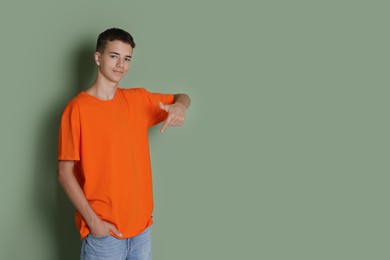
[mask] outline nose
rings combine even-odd
[[[123,67],[123,62],[124,64],[123,59],[119,58],[116,65],[118,67]]]

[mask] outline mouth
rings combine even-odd
[[[121,71],[114,70],[115,73],[119,74],[123,74],[125,72]]]

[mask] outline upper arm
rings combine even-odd
[[[142,89],[142,91],[144,95],[145,101],[146,115],[148,119],[148,126],[150,127],[159,123],[165,120],[167,116],[168,115],[166,111],[161,109],[159,105],[160,102],[164,104],[173,104],[174,100],[174,95],[172,94],[167,94],[150,92],[146,89]]]
[[[80,110],[78,104],[75,102],[70,102],[66,107],[61,117],[60,129],[59,133],[58,146],[58,160],[80,160],[80,153],[81,131],[81,125]]]
[[[72,160],[59,160],[58,163],[58,176],[69,173],[73,173],[73,170],[75,162]]]

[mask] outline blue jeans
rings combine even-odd
[[[82,240],[81,255],[80,259],[83,260],[152,260],[151,239],[150,231],[151,226],[150,226],[140,234],[131,238],[119,239],[112,236],[108,235],[101,237],[97,237],[90,234]]]

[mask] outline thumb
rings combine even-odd
[[[159,107],[167,112],[169,112],[169,105],[165,105],[161,102],[159,102]]]
[[[120,232],[120,231],[116,229],[113,225],[110,225],[110,230],[117,236],[122,237],[123,236]]]

